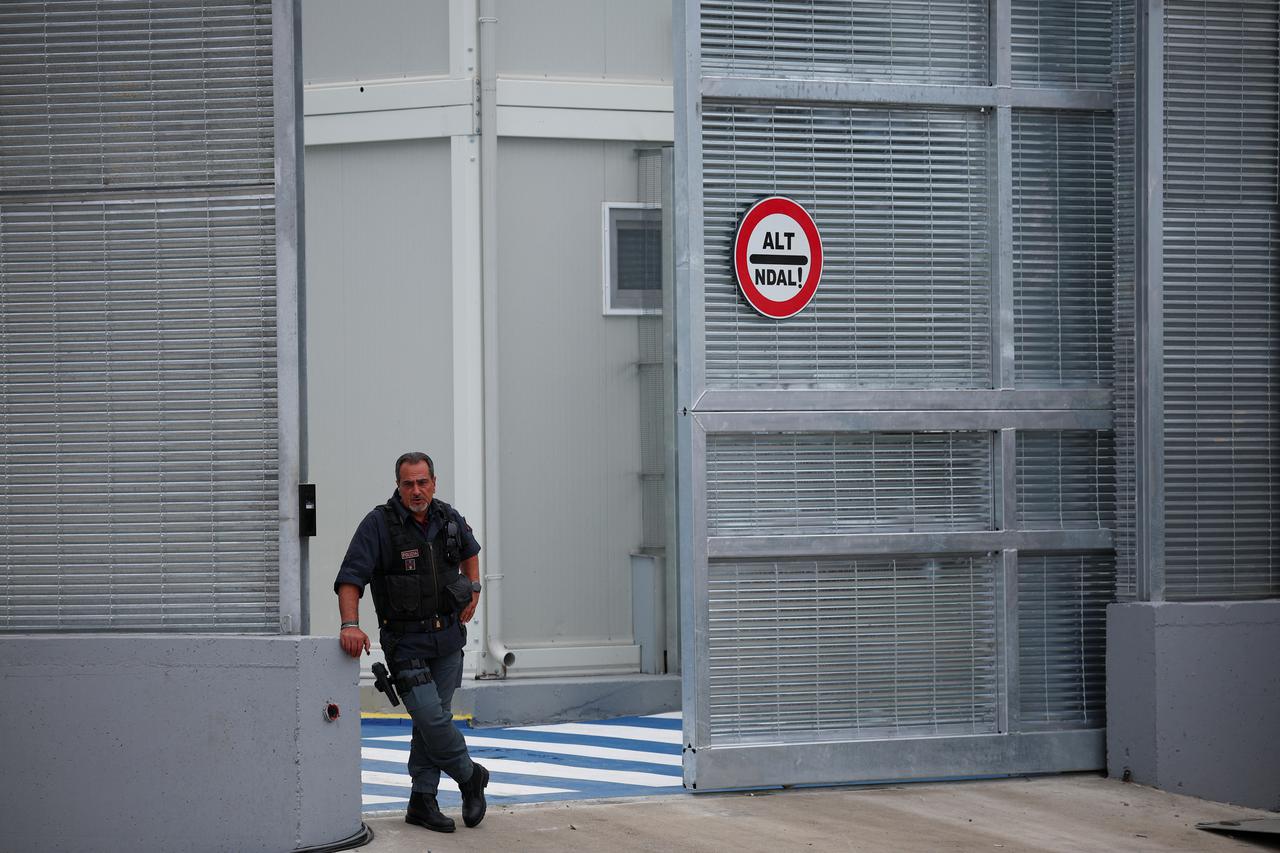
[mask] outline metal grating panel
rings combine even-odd
[[[1018,528],[1025,530],[1112,529],[1115,523],[1115,449],[1113,436],[1107,432],[1083,430],[1063,431],[1018,431],[1017,436],[1017,496]]]
[[[278,520],[274,196],[0,203],[0,512],[0,630],[278,631]]]
[[[833,387],[958,388],[991,386],[990,263],[986,117],[977,110],[852,107],[847,109],[707,103],[703,112],[706,380],[709,387]],[[822,234],[824,257],[823,281],[808,309],[782,323],[759,316],[743,299],[732,277],[731,246],[739,218],[758,198],[775,194],[792,197],[808,208]]]
[[[1136,354],[1136,165],[1137,143],[1136,103],[1136,41],[1134,0],[1117,0],[1113,59],[1114,69],[1116,156],[1114,235],[1115,268],[1114,339],[1115,388],[1114,392],[1117,520],[1115,534],[1117,599],[1132,600],[1136,595]]]
[[[755,739],[802,740],[989,733],[996,729],[995,602],[994,560],[988,555],[944,556],[789,562],[712,562],[709,566],[709,727],[713,744]]]
[[[1166,4],[1164,51],[1165,94],[1164,339],[1165,593],[1170,600],[1266,598],[1280,595],[1280,531],[1275,518],[1280,506],[1280,397],[1280,304],[1277,291],[1277,197],[1280,168],[1280,117],[1275,96],[1280,84],[1280,11],[1273,2],[1210,3],[1175,0]]]
[[[1012,79],[1015,85],[1105,91],[1111,87],[1112,35],[1113,0],[1011,0],[1011,38]]]
[[[1047,726],[1056,729],[1076,727],[1099,728],[1105,725],[1106,606],[1114,600],[1114,563],[1111,555],[1036,555],[1022,552],[1018,558],[1019,718],[1023,727]]]
[[[819,534],[832,533],[993,529],[991,434],[964,431],[960,433],[869,433],[754,435],[718,434],[707,437],[707,524],[709,535]]]
[[[0,4],[0,190],[214,184],[271,184],[274,174],[271,4],[265,0],[118,0],[69,0],[57,3],[10,0]]]
[[[701,40],[703,67],[709,72],[767,75],[772,72],[837,74],[859,80],[986,85],[989,76],[987,3],[983,0],[703,0],[701,7]]]
[[[1166,209],[1164,275],[1166,597],[1171,600],[1268,598],[1280,595],[1280,318],[1277,214],[1273,211],[1218,212]]]
[[[1165,201],[1170,207],[1188,204],[1235,207],[1244,204],[1276,205],[1280,162],[1280,125],[1276,93],[1280,88],[1280,28],[1275,0],[1240,0],[1228,4],[1216,0],[1168,0],[1165,9]]]
[[[1112,220],[1114,152],[1113,121],[1108,113],[1013,112],[1013,254],[1015,317],[1015,374],[1018,387],[1109,387],[1112,381],[1112,321],[1113,303]]]

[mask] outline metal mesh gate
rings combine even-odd
[[[0,631],[295,631],[301,630],[296,505],[298,413],[295,296],[297,270],[292,2],[263,0],[169,0],[165,2],[72,2],[8,2],[0,11]]]
[[[936,0],[747,2],[743,0],[690,0],[681,7],[685,62],[677,71],[677,342],[679,361],[681,543],[687,784],[699,788],[1101,768],[1104,606],[1114,598],[1115,446],[1111,431],[1114,142],[1111,3]],[[825,245],[822,285],[806,310],[782,322],[761,317],[740,296],[730,268],[731,243],[738,221],[755,200],[772,195],[790,196],[812,213]]]

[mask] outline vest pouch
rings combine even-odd
[[[410,575],[388,575],[386,579],[389,602],[394,616],[411,616],[417,613],[421,599],[421,590],[419,577]]]
[[[455,611],[460,612],[470,603],[472,596],[471,579],[464,574],[460,573],[457,577],[447,585]]]

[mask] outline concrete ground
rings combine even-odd
[[[443,835],[403,823],[403,815],[367,818],[376,838],[361,853],[447,853],[451,851],[584,851],[611,853],[638,851],[891,851],[1237,851],[1279,850],[1280,838],[1270,844],[1248,842],[1194,828],[1198,822],[1275,817],[1273,813],[1215,803],[1086,774],[984,781],[669,796],[655,798],[498,806],[492,804],[482,825],[467,830],[456,813],[457,832]]]

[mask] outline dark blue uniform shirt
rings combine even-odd
[[[341,584],[354,584],[363,596],[365,586],[370,582],[375,567],[379,565],[385,552],[391,548],[390,534],[381,509],[375,508],[365,516],[356,530],[342,562],[334,584],[335,593]],[[477,555],[481,549],[464,517],[451,507],[435,499],[429,507],[425,525],[419,524],[399,499],[398,493],[394,493],[392,499],[395,508],[406,523],[414,523],[429,543],[441,534],[450,517],[458,523],[461,561]],[[432,658],[456,652],[465,645],[465,630],[456,619],[441,630],[429,633],[409,633],[402,635],[395,650],[395,659]],[[382,630],[380,640],[384,650],[388,648],[386,632]]]

